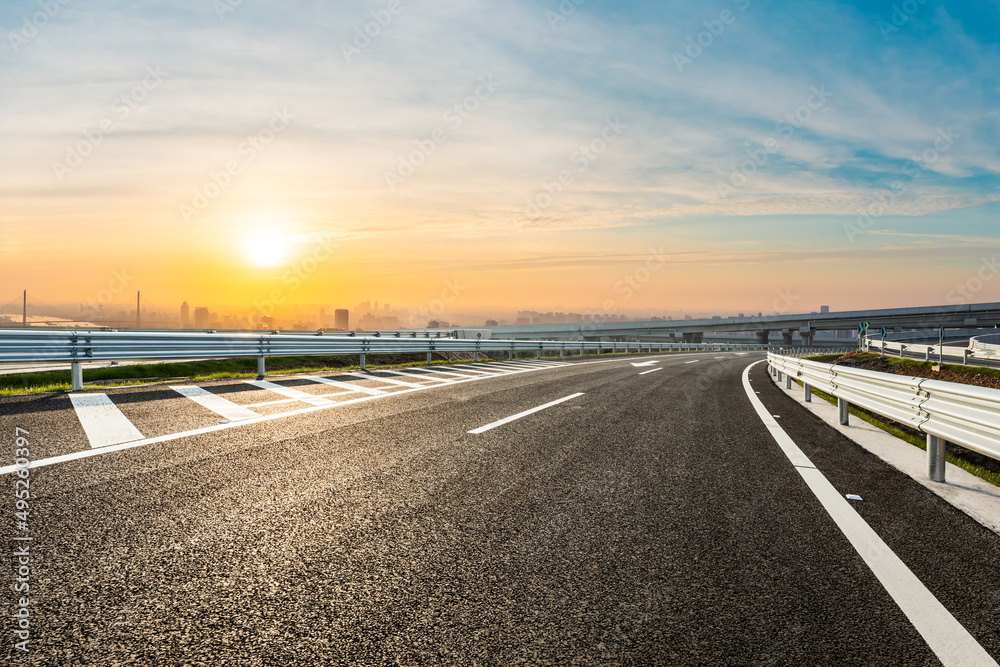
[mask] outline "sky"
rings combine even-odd
[[[47,302],[132,301],[138,289],[148,303],[265,310],[275,304],[322,303],[339,308],[369,298],[407,308],[573,310],[579,312],[799,312],[1000,301],[995,255],[1000,248],[1000,3],[706,0],[676,2],[572,0],[195,1],[0,0],[0,303],[28,293]]]

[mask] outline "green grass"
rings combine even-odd
[[[877,416],[867,411],[852,405],[848,410],[851,414],[880,429],[925,451],[926,451],[926,440],[889,423],[884,421]],[[946,452],[946,461],[994,485],[1000,487],[1000,474],[981,467],[962,458],[951,452]],[[834,405],[838,403],[837,398],[813,387],[812,394]],[[792,380],[801,387],[802,382],[798,380]]]
[[[806,357],[807,360],[820,362],[824,363],[828,363],[839,359],[844,355],[838,354],[825,354],[823,355],[819,355],[808,357]]]
[[[942,370],[952,371],[959,374],[972,376],[979,375],[986,375],[1000,378],[1000,369],[978,366],[952,365],[946,364],[942,366]],[[902,369],[909,368],[922,368],[929,369],[938,365],[933,361],[922,361],[890,356],[886,356],[885,361],[891,365],[897,366]],[[821,355],[807,358],[809,360],[829,363],[838,359],[842,355]],[[879,358],[879,354],[865,353],[857,353],[857,358],[868,359]]]

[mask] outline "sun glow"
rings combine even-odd
[[[244,251],[247,258],[254,266],[263,267],[275,266],[281,263],[287,254],[289,244],[288,239],[278,233],[268,230],[257,230],[249,235],[244,242]]]

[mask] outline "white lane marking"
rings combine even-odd
[[[828,513],[887,591],[944,665],[949,666],[997,666],[996,662],[922,583],[811,462],[768,412],[752,388],[749,379],[750,369],[765,361],[757,361],[746,367],[743,373],[743,387],[754,408],[774,439]]]
[[[715,357],[713,358],[717,360],[720,359],[724,359],[727,357]]]
[[[473,430],[467,432],[471,434],[479,434],[521,418],[583,395],[585,395],[581,392],[545,404],[514,415],[491,423]]]
[[[324,384],[348,390],[352,392],[357,392],[372,395],[385,395],[387,392],[383,390],[361,387],[351,383],[341,382],[317,376],[301,376],[301,378],[310,381]]]
[[[289,403],[297,402],[297,399],[278,399],[280,400],[268,401],[251,404],[243,406],[249,408],[255,408],[268,406],[273,405]]]
[[[663,370],[662,368],[656,368],[651,370],[642,372],[637,375],[643,375],[658,371]]]
[[[511,365],[518,366],[516,365],[538,368],[556,368],[566,366],[571,364],[564,362],[552,362],[530,361],[510,361],[508,362],[503,362],[507,365]]]
[[[343,375],[351,376],[398,386],[412,387],[419,386],[424,383],[406,382],[390,378],[378,377],[378,376],[359,373],[343,373]],[[381,373],[385,371],[377,371]]]
[[[83,459],[114,452],[206,434],[256,423],[260,423],[369,401],[385,397],[406,394],[427,389],[441,387],[445,385],[428,385],[397,391],[392,393],[382,392],[376,395],[368,395],[357,398],[340,401],[330,401],[328,405],[321,405],[268,415],[263,415],[251,420],[214,425],[193,430],[113,445],[98,449],[86,450],[31,461],[28,467],[32,469]],[[483,380],[493,376],[467,376],[462,379],[454,381],[450,384],[459,384]],[[18,470],[18,466],[12,464],[0,467],[0,475],[10,474]]]
[[[84,459],[104,454],[206,434],[256,423],[260,423],[373,400],[386,396],[409,393],[429,388],[445,386],[446,385],[430,385],[426,387],[416,387],[412,389],[405,389],[391,393],[384,393],[340,401],[331,401],[330,405],[324,405],[298,409],[286,412],[263,415],[254,419],[215,425],[189,431],[182,432],[95,449],[79,451],[47,458],[32,460],[28,467],[34,469]],[[566,365],[584,365],[614,363],[619,363],[629,360],[627,358],[576,362]],[[483,380],[494,375],[478,376],[451,374],[461,378],[452,382],[454,384]],[[16,472],[19,468],[15,465],[0,466],[0,476]],[[662,358],[675,358],[691,354],[671,354]],[[414,368],[424,372],[438,372],[440,371]]]
[[[334,402],[329,399],[313,395],[294,388],[287,387],[274,383],[266,381],[255,381],[246,381],[247,383],[262,389],[269,390],[287,397],[297,399],[314,406],[326,405]]]
[[[257,413],[197,386],[170,386],[173,390],[226,419],[233,421],[253,418],[259,416]]]
[[[687,361],[683,363],[687,364],[697,363],[701,360],[690,360],[692,361]]]
[[[466,374],[461,373],[447,372],[443,371],[420,368],[414,368],[413,370],[422,372],[427,373],[438,373],[438,374],[456,377],[463,378],[469,378],[470,376]]]
[[[468,374],[473,373],[477,373],[481,375],[495,377],[503,374],[501,373],[488,373],[484,371],[448,366],[442,366],[439,368],[443,368],[448,370],[452,370]]]
[[[460,364],[453,364],[452,367],[460,370],[465,369],[495,375],[500,375],[516,373],[521,371],[513,369],[506,369],[495,367],[488,367]]]
[[[632,362],[631,366],[638,367],[651,366],[661,362],[655,360],[654,361],[650,361],[635,363],[637,362]]]
[[[71,402],[92,448],[100,448],[143,439],[144,437],[105,393],[88,394],[70,395]]]
[[[452,381],[445,378],[430,378],[417,375],[415,373],[387,370],[380,370],[377,372],[390,374],[398,376],[407,377],[417,380],[425,380],[431,382],[449,383]],[[426,382],[417,382],[413,383],[408,383],[412,386],[423,384],[426,384]]]

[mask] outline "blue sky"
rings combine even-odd
[[[156,284],[182,249],[221,247],[264,226],[287,228],[288,247],[302,249],[314,238],[335,235],[346,254],[325,279],[343,278],[345,301],[357,282],[394,290],[384,266],[407,278],[396,302],[430,299],[445,275],[471,274],[483,304],[598,308],[616,280],[659,247],[669,250],[672,264],[621,309],[765,309],[804,269],[816,277],[803,300],[842,302],[843,307],[945,303],[950,291],[996,251],[1000,169],[1000,3],[896,2],[606,2],[407,0],[367,44],[355,38],[389,2],[49,2],[50,18],[29,38],[24,26],[46,3],[0,1],[0,133],[5,149],[0,161],[0,257],[53,292],[72,289],[49,281],[44,257],[57,257],[62,266],[80,247],[65,243],[69,231],[88,224],[91,264],[78,270],[82,291],[99,288],[107,267],[127,248],[143,259],[144,283]],[[295,119],[190,221],[183,211],[217,171],[282,108]],[[115,126],[78,167],[58,173],[68,151],[108,117]],[[166,74],[120,119],[113,100],[129,95],[151,66]],[[232,272],[237,256],[196,272],[186,290]],[[399,165],[430,144],[434,149],[411,171]],[[1000,291],[991,282],[975,300],[997,302]],[[473,112],[447,114],[479,91]],[[864,277],[876,276],[884,290],[874,292]]]

